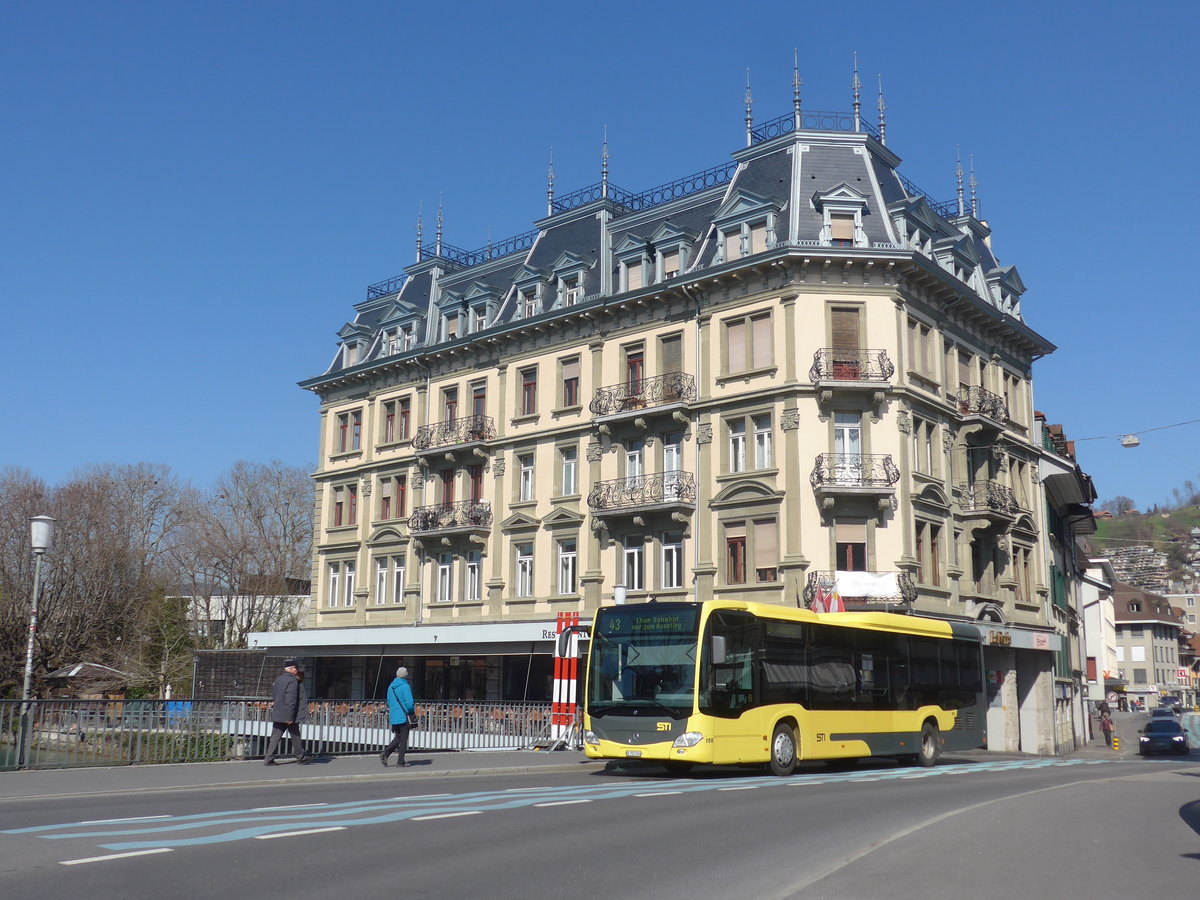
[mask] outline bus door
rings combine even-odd
[[[755,652],[759,644],[760,627],[754,617],[748,613],[731,610],[719,610],[710,616],[706,631],[701,712],[712,716],[713,762],[717,764],[756,761],[762,762],[764,742],[754,674]]]

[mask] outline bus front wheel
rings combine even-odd
[[[797,760],[797,739],[795,730],[792,726],[781,722],[775,727],[771,743],[771,755],[769,765],[770,772],[777,776],[788,776],[792,774],[796,766]]]
[[[920,739],[919,751],[915,756],[913,761],[918,765],[924,767],[931,767],[935,765],[940,755],[940,748],[941,742],[939,729],[931,722],[926,722],[923,726]]]

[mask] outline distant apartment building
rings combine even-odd
[[[1163,597],[1130,585],[1116,583],[1113,590],[1114,615],[1117,634],[1117,663],[1120,675],[1126,680],[1126,695],[1129,700],[1150,707],[1158,705],[1164,696],[1183,697],[1183,693],[1190,688],[1190,673],[1181,660],[1180,647],[1185,625],[1183,615]]]

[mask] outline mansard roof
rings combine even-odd
[[[355,306],[356,317],[341,339],[360,339],[363,330],[379,332],[391,322],[424,318],[430,326],[414,345],[398,353],[392,346],[385,357],[381,339],[372,342],[374,356],[356,365],[387,364],[429,351],[425,340],[438,340],[439,330],[432,325],[444,299],[495,298],[487,328],[494,337],[508,327],[526,327],[525,310],[513,300],[517,286],[536,281],[546,284],[535,316],[571,315],[552,280],[569,269],[581,269],[584,279],[571,303],[582,308],[620,293],[618,255],[642,245],[685,244],[687,272],[693,273],[715,264],[718,228],[765,211],[771,220],[765,252],[760,243],[748,258],[722,259],[722,269],[811,254],[812,247],[826,247],[825,254],[885,254],[935,277],[952,279],[955,273],[949,257],[971,273],[969,300],[1009,328],[1017,340],[1041,353],[1054,347],[1024,325],[1017,301],[1025,286],[1012,265],[1001,265],[992,250],[990,229],[956,204],[934,202],[899,172],[901,160],[871,129],[858,130],[853,116],[834,117],[816,127],[761,129],[726,163],[637,194],[605,182],[550,201],[550,214],[534,222],[535,230],[468,253],[441,243],[420,249],[418,262],[405,268],[405,276],[372,285],[366,302]],[[822,207],[840,200],[854,204],[862,223],[853,247],[832,247]],[[339,354],[324,374],[301,383],[312,390],[334,384],[345,354]],[[953,288],[962,293],[964,282],[955,279]]]

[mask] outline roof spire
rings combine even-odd
[[[421,259],[422,238],[423,230],[423,203],[419,203],[419,208],[416,235],[416,262],[420,263]]]
[[[970,178],[969,176],[970,197],[971,215],[978,220],[978,207],[976,190],[977,186],[975,175],[973,159],[973,153],[969,158]]]
[[[435,255],[440,257],[442,250],[443,218],[443,203],[441,195],[439,195],[439,201],[436,224]]]
[[[793,95],[794,128],[798,131],[802,126],[801,103],[801,89],[803,82],[800,77],[798,67],[798,49],[794,49]]]
[[[858,133],[861,129],[860,108],[860,95],[861,83],[859,77],[857,59],[857,53],[855,50],[854,54],[853,77],[852,81],[853,103],[854,131]]]
[[[964,202],[963,179],[963,169],[961,165],[961,156],[959,148],[956,145],[956,156],[957,204],[958,214],[961,218],[965,213]]]
[[[746,82],[745,105],[746,113],[745,117],[746,135],[747,146],[752,145],[752,125],[753,121],[752,114],[752,98],[750,82],[750,70],[748,66],[746,73]]]
[[[881,144],[886,145],[886,136],[885,107],[881,73],[879,75],[878,114],[878,127]]]
[[[548,171],[548,183],[547,198],[548,202],[547,215],[552,215],[554,211],[554,178],[553,155],[553,149],[551,146],[550,151],[550,157]]]
[[[607,127],[605,124],[603,133],[602,158],[602,163],[601,196],[605,198],[608,196],[608,164],[609,156],[607,138]]]

